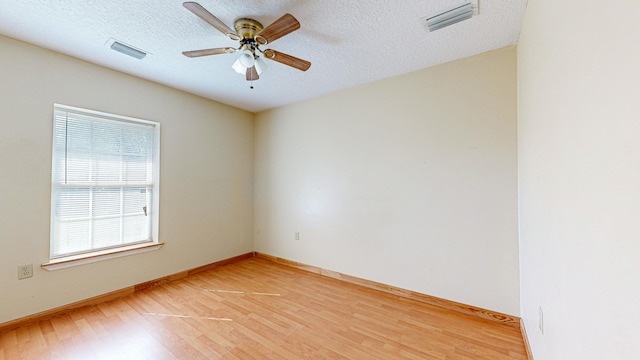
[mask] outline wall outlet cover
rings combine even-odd
[[[33,266],[32,264],[28,264],[26,265],[18,266],[18,280],[29,278],[33,276]]]

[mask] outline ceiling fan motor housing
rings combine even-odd
[[[238,35],[239,35],[244,39],[253,39],[257,33],[263,30],[263,25],[259,22],[253,19],[249,18],[238,18],[234,23],[234,27]]]

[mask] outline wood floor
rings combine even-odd
[[[257,258],[252,258],[143,291],[121,298],[0,334],[0,360],[31,359],[260,359],[526,359],[525,350],[519,329],[428,305],[412,300],[346,283]]]

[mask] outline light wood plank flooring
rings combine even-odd
[[[87,307],[62,316],[0,334],[0,360],[29,359],[268,359],[526,359],[525,350],[519,329],[428,305],[412,300],[346,283],[257,258],[252,258],[143,291],[95,306]]]

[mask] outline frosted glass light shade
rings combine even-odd
[[[255,60],[255,66],[257,74],[259,75],[263,72],[268,69],[269,66],[267,62],[262,59],[261,57],[257,57]]]
[[[232,67],[237,73],[241,74],[245,74],[246,70],[246,67],[245,67],[241,64],[240,59],[238,59],[233,63]]]
[[[254,66],[255,62],[254,54],[249,50],[247,49],[243,50],[239,58],[240,64],[246,68],[250,68]]]

